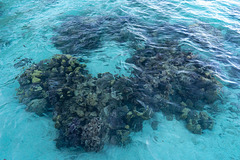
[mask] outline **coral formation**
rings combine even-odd
[[[19,97],[20,101],[28,106],[27,110],[31,111],[35,111],[36,105],[40,102],[43,109],[39,110],[38,114],[41,115],[55,105],[59,101],[63,101],[63,98],[69,98],[73,95],[73,91],[70,87],[72,82],[71,80],[75,78],[82,77],[85,72],[85,65],[78,63],[76,59],[68,56],[56,55],[51,59],[42,61],[38,64],[33,65],[22,74],[18,79],[20,86],[17,93]],[[71,68],[71,72],[70,73],[69,68]],[[39,99],[37,103],[36,98]]]
[[[39,115],[52,111],[55,124],[55,128],[59,129],[59,136],[56,140],[56,144],[58,148],[65,147],[75,147],[80,146],[87,151],[98,151],[102,149],[105,143],[109,143],[117,145],[126,145],[131,141],[130,132],[137,132],[142,129],[144,120],[148,120],[157,112],[161,111],[171,120],[174,114],[177,119],[186,121],[186,128],[193,133],[200,134],[206,129],[212,129],[214,122],[212,118],[204,111],[204,105],[213,103],[219,98],[218,94],[221,88],[220,83],[214,78],[213,69],[209,63],[202,61],[189,51],[185,51],[180,47],[178,42],[171,40],[164,40],[155,38],[161,32],[152,26],[145,34],[153,37],[154,43],[146,43],[138,39],[138,37],[129,32],[124,29],[124,25],[130,21],[134,21],[134,19],[127,17],[98,17],[94,19],[89,19],[78,17],[74,17],[65,23],[57,30],[58,35],[53,38],[53,42],[58,49],[67,54],[56,55],[51,59],[41,61],[37,64],[33,65],[22,74],[18,79],[20,86],[17,93],[21,102],[27,105],[26,111],[34,112]],[[112,40],[120,42],[131,41],[130,46],[136,52],[125,62],[132,66],[130,77],[119,76],[108,73],[101,73],[96,77],[92,77],[86,69],[86,65],[80,63],[77,59],[68,54],[75,54],[97,48],[101,45],[101,39],[111,34]],[[158,125],[158,121],[152,123],[152,128],[157,131]]]
[[[132,72],[135,76],[134,80],[137,87],[141,91],[144,96],[140,96],[139,100],[145,103],[145,105],[151,106],[156,111],[161,111],[167,115],[174,114],[187,122],[187,128],[194,133],[201,134],[203,129],[211,129],[213,125],[213,121],[206,112],[196,112],[203,110],[204,105],[211,104],[218,99],[221,85],[214,77],[212,67],[203,63],[195,56],[190,52],[185,52],[178,48],[175,43],[166,43],[167,49],[162,48],[160,49],[146,46],[146,48],[136,51],[138,52],[126,61],[135,65],[135,67]],[[162,43],[163,47],[164,43]]]
[[[87,151],[100,151],[105,143],[110,143],[120,145],[124,145],[130,142],[129,134],[133,131],[136,132],[142,130],[143,121],[151,118],[155,111],[162,111],[167,114],[174,114],[178,116],[187,123],[187,127],[192,133],[201,134],[203,129],[211,129],[213,126],[213,121],[205,111],[197,112],[202,107],[199,101],[204,100],[204,103],[212,103],[217,97],[217,82],[207,72],[199,73],[198,77],[188,77],[184,74],[178,73],[183,69],[174,61],[164,61],[165,64],[158,62],[166,57],[160,57],[156,56],[142,57],[133,56],[129,61],[133,61],[141,71],[137,70],[132,71],[135,76],[131,77],[121,77],[108,73],[98,74],[98,77],[92,77],[85,69],[86,65],[79,63],[77,59],[69,55],[56,55],[51,59],[42,61],[26,70],[19,78],[20,87],[17,93],[21,102],[27,105],[26,110],[41,115],[52,110],[54,114],[55,127],[59,130],[59,137],[56,139],[58,148],[82,146]],[[188,66],[192,69],[189,73],[193,72],[198,73],[199,68]],[[192,54],[188,53],[180,56],[184,56],[193,58]],[[184,84],[186,92],[180,92]],[[195,89],[189,88],[194,84]],[[174,100],[175,104],[169,103]],[[200,90],[198,86],[205,89]],[[175,58],[180,58],[176,55]]]
[[[113,40],[121,43],[129,40],[133,40],[134,36],[126,28],[126,24],[132,22],[132,23],[137,21],[132,17],[128,17],[122,16],[118,17],[108,16],[102,16],[89,18],[89,17],[72,16],[67,18],[64,23],[62,23],[60,27],[56,28],[55,30],[57,34],[52,38],[53,43],[57,49],[61,50],[65,54],[79,54],[89,50],[95,49],[101,46],[102,39],[107,38],[108,41]]]
[[[21,102],[27,105],[27,110],[42,115],[48,111],[53,110],[54,114],[53,119],[55,122],[55,127],[60,130],[57,140],[57,147],[81,146],[87,151],[99,151],[105,142],[112,142],[115,144],[124,145],[130,140],[129,135],[131,131],[138,131],[142,129],[142,122],[147,119],[151,119],[152,113],[150,108],[145,109],[137,100],[137,95],[134,96],[132,80],[126,77],[113,76],[112,74],[108,73],[99,74],[98,77],[91,77],[85,69],[85,65],[77,62],[77,60],[69,55],[55,55],[52,59],[42,61],[28,69],[19,78],[20,87],[18,90],[18,95]]]
[[[83,127],[83,130],[81,136],[81,143],[86,151],[98,151],[102,149],[104,144],[103,142],[102,135],[104,128],[103,122],[99,119],[101,118],[92,118],[90,122]]]

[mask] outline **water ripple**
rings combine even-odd
[[[237,159],[240,155],[238,150],[239,146],[240,123],[237,111],[239,106],[240,80],[240,0],[186,0],[182,1],[176,0],[104,0],[91,1],[79,0],[74,2],[67,0],[7,0],[0,3],[0,123],[0,159],[15,159],[146,159]],[[56,47],[52,43],[52,37],[57,36],[56,29],[64,23],[69,26],[80,21],[67,24],[72,17],[78,17],[91,26],[84,26],[80,22],[79,28],[85,29],[80,33],[85,34],[83,38],[93,39],[92,45],[77,43],[71,44],[70,39],[75,41],[80,37],[61,37],[65,45],[79,57],[88,64],[90,72],[95,75],[100,72],[108,71],[115,74],[130,75],[129,70],[134,69],[142,72],[141,68],[124,61],[129,57],[134,54],[136,49],[142,49],[147,46],[156,49],[162,49],[163,53],[168,46],[158,46],[166,40],[177,43],[177,48],[190,52],[202,59],[194,63],[209,63],[205,66],[215,69],[213,74],[223,85],[223,101],[215,103],[216,111],[219,106],[225,112],[212,113],[216,118],[217,123],[214,129],[201,136],[192,135],[184,129],[184,124],[174,119],[168,122],[161,113],[154,118],[161,120],[158,130],[153,131],[147,121],[141,133],[132,133],[133,143],[125,147],[118,147],[108,146],[100,153],[82,153],[66,150],[61,151],[56,150],[53,140],[56,136],[56,132],[51,121],[48,117],[40,118],[24,111],[24,107],[17,102],[15,95],[15,89],[18,85],[15,79],[28,65],[18,68],[14,68],[14,60],[28,58],[34,62],[38,62],[62,51],[61,47]],[[84,48],[88,48],[85,53],[78,55]],[[180,70],[179,73],[191,74],[185,70]],[[146,53],[153,54],[148,49]],[[112,30],[106,34],[106,30]]]

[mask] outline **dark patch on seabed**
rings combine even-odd
[[[127,28],[129,23],[136,24],[137,20],[130,17],[122,17],[100,16],[98,17],[68,17],[66,21],[59,28],[55,29],[57,35],[52,38],[54,45],[65,54],[77,54],[86,52],[99,48],[104,40],[113,41],[111,40],[121,43],[129,41],[136,42],[136,36],[130,33]]]
[[[104,144],[125,145],[131,142],[129,134],[133,132],[141,131],[144,121],[152,118],[155,113],[161,111],[168,116],[175,116],[178,120],[182,120],[186,122],[186,128],[193,133],[198,134],[202,134],[204,129],[212,129],[214,121],[204,109],[204,105],[210,105],[220,98],[219,95],[222,85],[214,78],[214,69],[208,62],[203,60],[182,48],[178,41],[179,37],[183,37],[191,35],[188,28],[181,27],[184,33],[176,32],[173,26],[165,24],[164,25],[148,26],[134,17],[124,17],[109,16],[92,18],[84,17],[69,17],[60,27],[56,29],[57,35],[52,39],[55,46],[65,54],[59,55],[55,55],[52,59],[45,60],[33,65],[22,74],[19,78],[20,87],[17,93],[21,102],[27,105],[26,111],[34,112],[41,116],[47,113],[53,113],[53,119],[55,122],[55,126],[59,131],[59,135],[56,144],[58,148],[65,147],[76,147],[81,146],[87,151],[98,151],[102,149]],[[126,62],[134,66],[131,70],[131,76],[129,77],[114,75],[110,73],[101,73],[96,77],[92,77],[86,69],[86,64],[81,64],[77,58],[87,53],[94,49],[99,48],[107,36],[108,40],[115,41],[120,44],[124,42],[130,47],[134,49],[135,53]],[[141,34],[149,38],[148,41],[141,40],[141,36],[135,34],[127,29],[130,25],[138,26],[144,30]],[[153,124],[155,130],[157,126]],[[162,35],[163,38],[157,38]]]

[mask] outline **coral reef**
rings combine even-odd
[[[167,114],[175,114],[181,119],[186,121],[187,127],[190,131],[197,134],[201,134],[203,129],[211,129],[213,126],[213,120],[205,111],[197,112],[197,110],[202,110],[202,105],[211,103],[217,99],[218,82],[207,72],[202,67],[193,67],[201,64],[188,63],[188,67],[183,65],[194,58],[191,53],[183,53],[185,54],[175,55],[175,59],[184,58],[178,61],[170,59],[163,62],[165,63],[158,62],[171,55],[163,56],[134,56],[128,61],[132,61],[137,66],[138,70],[131,71],[136,76],[130,77],[121,77],[108,73],[98,74],[98,77],[91,77],[85,69],[86,65],[79,63],[76,58],[69,55],[56,55],[51,59],[42,61],[26,70],[19,78],[20,87],[17,93],[21,102],[27,105],[26,111],[34,112],[40,116],[50,111],[53,111],[53,119],[55,122],[55,126],[59,131],[59,137],[56,139],[58,148],[65,147],[74,147],[81,146],[87,151],[100,151],[105,143],[110,143],[120,145],[125,145],[131,141],[129,134],[135,132],[142,130],[143,121],[151,118],[155,111],[162,111]],[[198,77],[192,76],[188,76],[179,71],[189,69],[187,73],[198,73]]]
[[[137,132],[142,129],[144,120],[148,120],[157,112],[161,111],[171,120],[175,114],[176,119],[185,121],[187,129],[195,134],[202,134],[203,130],[208,129],[212,129],[214,122],[207,112],[203,111],[206,104],[210,105],[218,99],[221,85],[214,77],[213,67],[206,61],[201,61],[200,58],[188,51],[183,50],[177,41],[157,38],[161,31],[157,29],[159,27],[151,27],[143,34],[152,37],[152,41],[144,42],[124,28],[124,25],[135,20],[129,17],[96,17],[91,19],[79,17],[72,17],[57,30],[58,35],[52,38],[54,45],[64,53],[69,53],[61,55],[56,55],[50,59],[41,61],[37,64],[34,64],[21,75],[18,80],[20,85],[17,93],[21,102],[27,105],[26,111],[34,112],[41,116],[46,113],[52,112],[55,126],[59,131],[59,135],[56,141],[57,148],[66,147],[76,147],[80,146],[87,151],[100,151],[106,143],[117,145],[126,145],[131,141],[130,132]],[[129,46],[136,51],[126,62],[132,66],[130,77],[126,77],[107,73],[101,73],[96,77],[92,77],[86,69],[86,65],[81,63],[75,58],[68,54],[76,54],[100,47],[102,39],[106,36],[110,36],[113,41],[122,42],[131,41]],[[158,125],[158,121],[152,123],[152,128],[157,131]],[[173,29],[173,27],[165,25],[163,29]],[[176,36],[187,36],[182,34],[176,34]],[[18,65],[22,66],[21,62]]]
[[[89,17],[72,16],[65,19],[61,26],[55,29],[56,35],[52,39],[53,43],[57,49],[61,50],[65,54],[79,54],[90,50],[99,48],[101,45],[102,39],[107,38],[108,41],[113,40],[121,43],[129,40],[133,40],[135,37],[131,32],[126,29],[126,24],[132,22],[132,23],[137,21],[132,17],[118,16],[119,17],[113,16],[101,16],[93,17],[89,18]]]
[[[37,64],[32,65],[29,69],[25,70],[25,71],[18,79],[20,86],[17,93],[20,101],[28,106],[27,110],[36,112],[37,106],[42,107],[38,111],[38,115],[41,115],[49,110],[57,104],[65,99],[69,98],[73,96],[73,90],[68,86],[72,86],[72,80],[78,78],[85,77],[82,75],[88,72],[84,70],[85,65],[80,64],[74,57],[69,56],[56,55],[52,59],[48,60],[44,60]]]
[[[161,44],[168,46],[160,49],[146,46],[147,47],[136,51],[138,52],[126,61],[135,65],[135,66],[132,72],[135,78],[133,78],[135,84],[136,90],[139,90],[143,96],[138,97],[140,101],[144,102],[147,105],[152,107],[154,111],[161,111],[167,115],[171,115],[174,114],[187,122],[187,128],[194,133],[201,134],[203,129],[211,129],[213,125],[213,121],[206,112],[196,112],[203,110],[204,105],[211,104],[218,99],[221,85],[214,77],[213,72],[213,68],[209,65],[204,64],[195,56],[190,52],[184,52],[174,43],[168,43],[166,42]]]
[[[77,60],[69,55],[57,55],[49,60],[44,60],[26,70],[19,78],[20,87],[17,93],[21,102],[27,105],[26,110],[41,115],[53,109],[53,119],[55,122],[55,126],[59,131],[59,137],[56,139],[58,148],[62,147],[81,146],[87,151],[98,151],[103,148],[103,144],[108,142],[120,145],[127,144],[130,140],[129,135],[131,131],[138,131],[142,129],[142,122],[147,119],[151,119],[152,113],[151,108],[145,108],[137,100],[138,95],[134,95],[133,87],[134,85],[132,79],[125,77],[113,76],[112,74],[108,73],[99,74],[98,77],[91,77],[85,69],[85,65],[77,62]]]
[[[84,147],[85,150],[88,151],[98,151],[102,149],[104,144],[103,142],[102,135],[104,128],[103,122],[101,122],[100,118],[92,118],[90,122],[83,127],[83,130],[81,136],[81,142]]]

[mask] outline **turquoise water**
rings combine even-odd
[[[139,160],[152,159],[173,160],[184,159],[188,160],[217,159],[236,160],[240,159],[240,153],[239,149],[240,143],[240,105],[239,101],[240,95],[239,87],[240,83],[240,2],[236,0],[188,0],[184,1],[172,0],[128,0],[90,1],[80,0],[76,1],[62,0],[22,0],[0,1],[0,111],[0,159],[15,160],[41,160],[102,159],[120,159]],[[15,93],[19,85],[15,77],[24,71],[24,67],[14,67],[15,63],[24,58],[30,58],[33,63],[61,53],[52,43],[52,37],[56,35],[55,28],[62,24],[67,17],[72,16],[95,17],[102,17],[110,15],[114,16],[135,17],[139,23],[129,23],[125,29],[135,34],[138,38],[146,42],[156,42],[145,32],[146,28],[162,26],[162,38],[177,38],[182,46],[209,62],[216,70],[215,74],[224,86],[222,90],[222,100],[216,101],[213,105],[215,109],[211,114],[216,123],[212,131],[207,130],[201,135],[191,134],[184,126],[184,122],[175,120],[170,121],[160,112],[152,119],[144,122],[143,130],[136,133],[131,133],[132,142],[124,147],[105,145],[104,149],[97,153],[86,153],[73,148],[57,150],[54,140],[59,132],[54,127],[54,123],[49,116],[40,117],[25,111],[25,105],[19,103]],[[90,53],[76,56],[84,58],[88,66],[89,72],[94,75],[104,72],[129,76],[131,67],[124,61],[133,54],[133,49],[127,44],[120,44],[106,36],[101,40],[102,44],[100,48],[89,50]],[[157,130],[151,129],[151,123],[154,119],[160,122]]]

